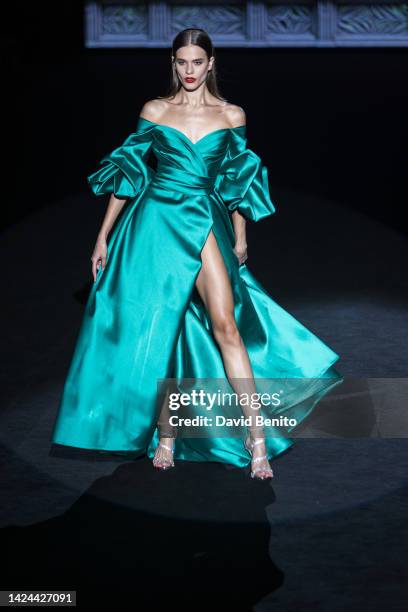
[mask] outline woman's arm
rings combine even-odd
[[[91,258],[92,264],[92,272],[94,283],[96,279],[97,271],[101,265],[103,270],[106,264],[107,250],[107,246],[106,241],[109,233],[113,226],[116,219],[123,207],[127,199],[119,199],[112,193],[110,197],[106,212],[100,229],[97,238],[93,253]]]
[[[231,217],[234,230],[235,238],[235,246],[233,250],[239,260],[240,265],[245,262],[248,256],[247,255],[246,227],[246,220],[237,210],[232,213]]]
[[[106,212],[99,232],[99,236],[104,236],[105,240],[113,226],[115,221],[123,207],[127,199],[119,199],[112,193],[110,197]]]
[[[235,238],[235,246],[233,250],[239,260],[241,265],[247,258],[246,226],[246,218],[240,214],[238,210],[235,210],[231,215]],[[237,105],[229,104],[227,113],[230,124],[234,127],[246,125],[246,114],[243,108]]]

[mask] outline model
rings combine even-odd
[[[108,452],[147,454],[156,468],[165,469],[174,466],[174,459],[224,462],[240,467],[251,466],[251,476],[265,480],[274,476],[269,461],[294,443],[290,438],[266,435],[263,427],[255,423],[253,407],[242,405],[242,413],[249,423],[246,437],[207,435],[196,437],[177,436],[177,427],[169,426],[168,395],[158,411],[158,381],[164,379],[225,379],[239,397],[256,393],[256,379],[322,379],[320,387],[309,386],[306,393],[297,392],[285,408],[286,414],[295,414],[299,424],[317,402],[341,377],[332,366],[339,356],[273,300],[247,268],[246,221],[258,222],[276,212],[269,193],[268,173],[257,154],[246,146],[246,117],[243,108],[225,101],[217,88],[215,55],[211,40],[204,30],[190,27],[176,35],[171,49],[172,83],[169,95],[146,102],[139,114],[136,128],[121,145],[101,160],[101,167],[87,179],[96,196],[111,195],[92,256],[93,283],[62,396],[52,438],[54,443]],[[151,151],[158,161],[155,171],[147,162]]]

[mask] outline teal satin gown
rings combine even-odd
[[[229,212],[237,210],[254,223],[274,214],[275,208],[270,198],[267,169],[256,154],[246,146],[246,127],[222,128],[211,132],[194,143],[179,130],[139,117],[137,127],[120,146],[102,159],[99,169],[87,178],[90,188],[97,197],[113,193],[119,198],[128,200],[108,240],[108,255],[105,270],[100,269],[89,295],[71,363],[62,394],[52,437],[54,443],[87,449],[152,457],[158,441],[157,418],[157,381],[166,377],[227,379],[221,354],[212,334],[210,320],[195,288],[195,282],[201,266],[201,251],[212,228],[225,262],[234,295],[236,321],[249,355],[255,379],[317,377],[324,381],[319,390],[294,398],[287,414],[295,414],[300,423],[317,402],[341,377],[332,366],[339,356],[270,297],[244,263],[240,265],[234,252],[234,234]],[[174,458],[195,461],[219,461],[242,467],[251,463],[241,437],[176,438]],[[272,459],[293,444],[291,437],[267,437],[268,458]],[[151,150],[157,158],[156,171],[146,163]]]

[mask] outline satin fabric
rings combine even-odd
[[[102,159],[99,168],[86,179],[95,196],[115,195],[128,200],[109,238],[106,269],[100,270],[90,292],[61,399],[52,437],[54,443],[106,452],[153,456],[158,441],[157,422],[157,380],[165,378],[226,378],[220,351],[211,332],[210,320],[195,288],[195,282],[201,266],[200,253],[212,228],[225,262],[233,291],[237,324],[249,354],[255,378],[286,378],[319,377],[323,383],[296,397],[296,389],[288,412],[303,420],[319,399],[342,378],[333,367],[339,356],[270,297],[245,264],[240,265],[233,251],[234,235],[230,213],[237,209],[249,220],[257,222],[273,214],[276,209],[270,198],[267,169],[257,155],[247,147],[245,126],[215,130],[194,143],[180,131],[139,117],[137,127],[120,146]],[[197,461],[220,461],[243,467],[251,462],[240,437],[176,438],[174,458]],[[268,456],[271,460],[294,443],[289,437],[266,437]],[[156,171],[146,163],[151,151],[158,158]]]

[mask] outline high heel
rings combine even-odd
[[[163,470],[163,471],[168,469],[172,467],[174,467],[174,460],[172,459],[170,460],[165,458],[157,459],[154,457],[152,462],[154,467],[157,469]],[[171,447],[161,442],[159,442],[158,447],[160,447],[164,448],[172,453],[172,458],[174,454],[174,445]],[[161,463],[165,462],[165,465],[156,465],[155,461],[159,461]]]
[[[244,441],[244,446],[251,456],[251,463],[257,463],[265,459],[267,459],[267,455],[263,455],[259,457],[253,458],[253,450],[254,446],[258,445],[265,442],[264,438],[257,438],[251,442],[251,436],[248,436]],[[251,477],[261,480],[273,478],[273,471],[271,467],[267,468],[257,467],[255,469],[251,469]],[[270,476],[261,477],[256,475],[257,472],[269,472]],[[248,444],[248,440],[250,441]]]

